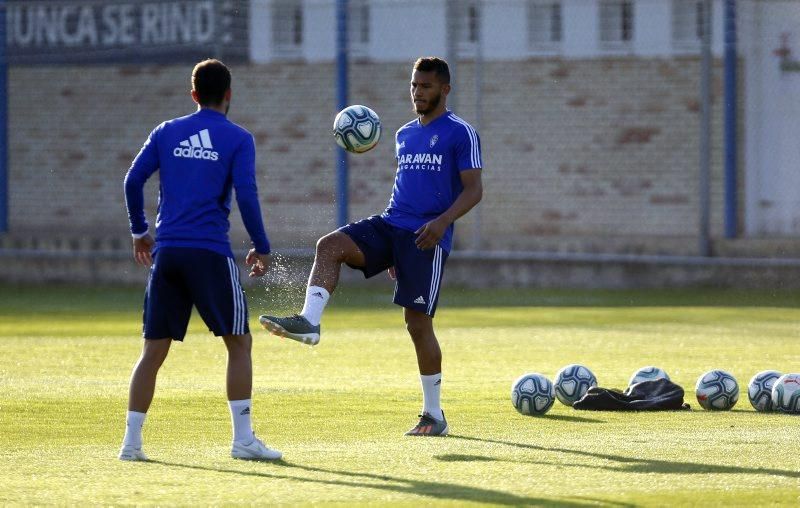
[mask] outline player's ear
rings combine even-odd
[[[442,87],[442,91],[445,95],[445,96],[449,94],[451,90],[451,86],[448,82],[448,84],[443,84]]]
[[[191,90],[190,93],[191,96],[193,101],[198,104],[200,103],[199,100],[199,96],[196,90]]]
[[[228,88],[225,93],[224,96],[224,100],[226,101],[230,101],[232,96],[232,89],[230,88]]]

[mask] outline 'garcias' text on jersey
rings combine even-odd
[[[398,130],[395,141],[397,165],[393,192],[388,205],[382,216],[387,222],[399,228],[415,231],[427,222],[439,216],[451,206],[463,189],[460,171],[472,169],[482,169],[480,139],[473,127],[448,110],[427,125],[422,125],[418,119],[408,123]],[[451,224],[439,243],[449,253],[452,243],[453,228]]]
[[[398,168],[402,167],[403,170],[417,170],[442,171],[442,154],[436,154],[427,153],[419,154],[409,154],[411,153],[398,156]]]
[[[186,140],[181,141],[177,147],[173,151],[173,155],[177,157],[181,157],[216,161],[219,157],[218,152],[212,151],[213,147],[208,129],[203,129],[196,134],[192,135]]]

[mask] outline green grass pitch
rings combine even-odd
[[[230,425],[224,394],[225,347],[204,330],[202,322],[194,316],[186,343],[174,345],[162,372],[143,435],[151,463],[122,463],[115,458],[123,434],[129,372],[140,351],[141,289],[25,288],[2,286],[0,298],[0,504],[119,505],[274,504],[401,505],[696,506],[800,505],[800,416],[755,413],[746,399],[746,383],[757,370],[800,371],[800,294],[714,291],[626,292],[592,291],[470,291],[445,288],[436,322],[444,356],[443,402],[453,434],[445,438],[409,438],[402,435],[415,421],[421,399],[413,349],[403,327],[401,311],[390,303],[392,291],[341,289],[325,314],[322,343],[314,349],[264,334],[254,319],[263,310],[277,311],[297,305],[301,290],[249,289],[254,337],[254,424],[257,434],[286,455],[281,463],[236,462],[229,457]],[[685,390],[693,411],[658,413],[580,412],[557,403],[544,418],[519,416],[510,404],[510,382],[523,373],[536,370],[552,378],[567,363],[586,363],[605,387],[623,387],[634,370],[649,363],[664,368]],[[740,383],[741,397],[733,412],[701,411],[692,391],[698,375],[715,367],[730,371]]]

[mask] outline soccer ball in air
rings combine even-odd
[[[748,395],[751,405],[758,411],[772,411],[772,389],[775,382],[781,375],[778,371],[767,370],[758,373],[751,378],[748,387]]]
[[[665,371],[657,367],[651,366],[647,366],[642,368],[641,368],[634,373],[630,379],[629,386],[640,382],[661,379],[671,380]]]
[[[787,413],[800,414],[800,374],[796,373],[783,375],[775,381],[772,390],[772,405],[774,410]]]
[[[519,413],[526,415],[543,415],[551,408],[554,402],[555,398],[554,386],[550,380],[541,374],[537,373],[528,373],[517,379],[512,385],[511,398],[512,403]]]
[[[728,372],[721,370],[712,370],[700,376],[696,384],[696,396],[699,403],[705,410],[728,410],[734,407],[738,400],[739,394],[739,388],[736,379]]]
[[[577,364],[572,364],[564,367],[557,372],[554,382],[555,393],[558,400],[562,403],[568,406],[572,406],[575,402],[583,397],[590,387],[597,386],[597,380],[595,376],[587,367]]]
[[[336,143],[347,151],[355,153],[363,153],[373,148],[379,141],[381,134],[381,123],[377,114],[368,107],[360,105],[351,105],[339,112],[334,119],[333,132]]]

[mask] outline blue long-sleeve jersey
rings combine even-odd
[[[255,149],[253,137],[248,131],[230,121],[221,113],[203,108],[193,114],[164,122],[153,130],[133,162],[125,178],[124,188],[131,232],[139,235],[149,230],[144,211],[143,185],[156,170],[160,172],[159,202],[156,223],[155,249],[167,246],[204,248],[231,257],[232,253],[228,232],[232,188],[236,189],[236,198],[245,227],[257,252],[264,254],[271,252],[261,216],[255,177]]]

